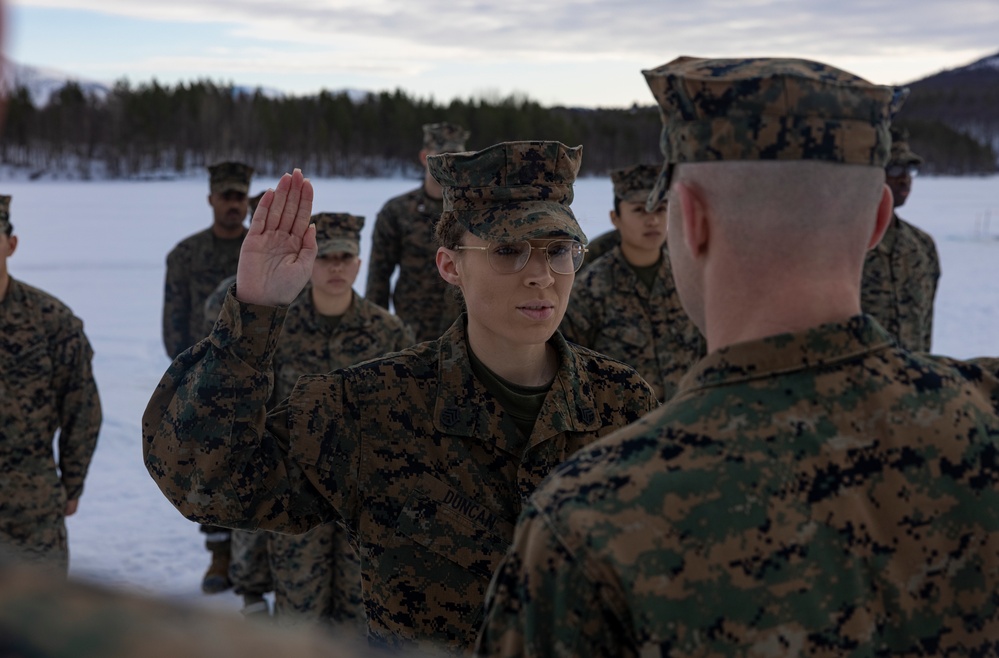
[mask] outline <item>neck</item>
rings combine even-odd
[[[708,351],[714,351],[732,344],[754,340],[782,333],[797,332],[831,322],[841,322],[861,313],[859,278],[829,276],[821,279],[809,279],[791,272],[779,273],[775,276],[765,277],[742,275],[712,282],[706,274],[704,318]],[[711,294],[706,291],[722,291]]]
[[[428,169],[425,173],[423,185],[424,191],[430,198],[438,200],[442,199],[443,193],[442,186],[433,178]]]
[[[213,224],[212,229],[214,236],[220,239],[234,239],[240,237],[244,232],[242,225],[234,229],[228,229],[221,227],[217,224]]]
[[[480,361],[490,370],[503,379],[520,386],[545,386],[553,380],[558,368],[556,349],[546,343],[526,345],[510,345],[500,348],[492,344],[478,332],[474,331],[470,323],[468,334],[469,347]]]
[[[325,316],[336,316],[343,315],[349,308],[352,302],[353,294],[352,289],[348,289],[346,293],[334,296],[325,295],[313,287],[312,290],[312,301],[318,313]]]
[[[636,267],[646,267],[656,264],[660,259],[662,255],[662,248],[650,249],[640,249],[622,242],[621,247],[622,253],[629,264]]]

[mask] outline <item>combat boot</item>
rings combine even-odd
[[[211,545],[212,560],[202,580],[202,591],[207,594],[212,594],[222,592],[231,588],[232,584],[228,576],[230,561],[230,542]]]

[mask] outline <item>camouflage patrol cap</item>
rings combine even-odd
[[[10,205],[12,198],[10,195],[0,195],[0,232],[6,233],[10,231],[12,227],[10,220]]]
[[[319,256],[332,253],[350,253],[356,255],[360,254],[360,232],[364,224],[364,217],[343,213],[322,212],[311,216],[311,220],[316,226],[316,236]]]
[[[210,189],[212,193],[224,193],[230,191],[236,191],[247,194],[254,169],[248,165],[238,162],[220,162],[207,167],[210,175]]]
[[[674,163],[738,160],[812,160],[883,167],[888,159],[890,144],[889,123],[909,91],[904,89],[875,85],[852,74],[818,62],[799,59],[770,58],[712,59],[682,57],[643,73],[659,105],[663,123],[660,146],[666,162],[647,204],[652,209],[665,197]]]
[[[660,169],[657,165],[639,164],[611,171],[610,175],[613,185],[614,196],[621,200],[634,203],[639,202],[645,202],[655,185]]]
[[[578,224],[570,207],[573,197],[573,185],[581,163],[582,146],[568,147],[556,141],[523,141],[501,143],[476,152],[450,153],[430,156],[427,160],[431,174],[443,189],[443,217],[451,216],[475,235],[487,241],[520,240],[551,236],[563,236],[585,242],[585,236]]]
[[[908,143],[909,134],[907,129],[891,126],[891,143],[890,156],[886,166],[899,165],[919,165],[923,163],[923,158],[911,150]]]
[[[435,153],[454,152],[460,152],[465,150],[465,145],[470,135],[469,131],[461,126],[444,122],[423,125],[423,147],[429,152]]]

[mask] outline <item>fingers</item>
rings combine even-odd
[[[304,177],[300,169],[296,168],[291,175],[289,189],[283,210],[280,219],[280,223],[277,230],[283,232],[294,233],[294,225],[299,213],[299,207],[301,203],[302,195],[302,190],[305,183]],[[309,207],[311,210],[311,201]]]
[[[264,194],[257,206],[251,219],[248,234],[258,234],[264,231],[267,221],[267,217],[274,198],[274,189],[268,189]]]
[[[281,219],[287,202],[292,181],[292,176],[286,173],[282,176],[274,190],[273,197],[273,201],[268,211],[265,230],[270,231],[277,230],[281,223]]]
[[[298,209],[290,232],[297,237],[302,237],[311,224],[311,219],[314,196],[314,192],[312,184],[310,180],[306,178],[303,181]]]

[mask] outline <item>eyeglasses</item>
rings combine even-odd
[[[907,175],[914,178],[919,172],[919,167],[915,165],[892,165],[885,168],[886,177],[899,178]]]
[[[494,271],[503,274],[510,274],[522,271],[529,261],[533,249],[545,252],[548,265],[556,274],[570,274],[578,271],[582,264],[587,249],[579,242],[574,240],[554,240],[542,247],[533,246],[528,241],[506,242],[491,242],[486,246],[457,246],[456,250],[477,250],[486,252],[487,260]]]

